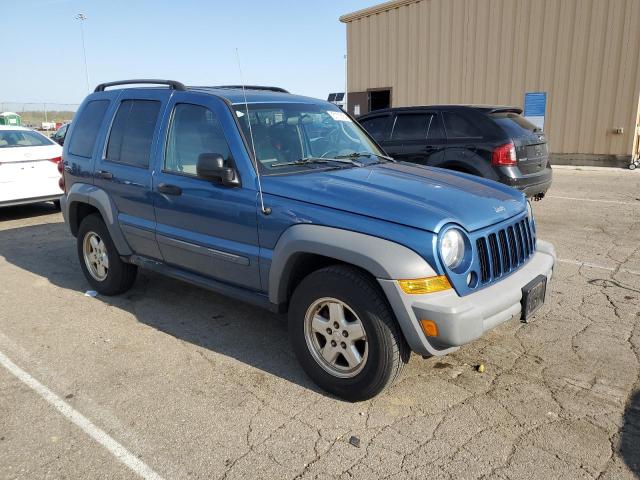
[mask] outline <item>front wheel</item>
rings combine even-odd
[[[294,351],[305,372],[322,388],[349,401],[359,401],[374,397],[396,379],[409,358],[410,352],[383,294],[372,279],[358,269],[347,266],[338,265],[321,269],[307,276],[298,286],[292,296],[289,312],[289,334]]]
[[[81,267],[86,278],[94,290],[105,295],[116,295],[127,291],[134,283],[137,272],[137,267],[122,261],[109,234],[108,230],[101,217],[95,213],[83,219],[78,231],[77,240],[77,249]]]

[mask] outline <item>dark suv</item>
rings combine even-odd
[[[541,130],[521,116],[522,110],[516,107],[447,105],[417,107],[395,108],[376,111],[359,117],[358,121],[378,142],[389,155],[396,159],[468,173],[497,181],[520,190],[527,196],[537,199],[543,198],[552,181],[552,170],[550,165],[546,138]]]

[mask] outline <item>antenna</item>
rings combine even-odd
[[[240,81],[243,93],[245,106],[245,110],[252,150],[252,154],[257,177],[258,192],[261,206],[261,210],[264,215],[268,215],[272,212],[270,207],[265,207],[261,181],[260,171],[256,154],[255,146],[248,106],[245,87],[238,48],[236,48],[236,53],[240,77]]]

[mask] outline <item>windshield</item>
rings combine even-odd
[[[5,130],[0,132],[0,148],[24,147],[43,146],[47,146],[53,144],[53,142],[44,136],[34,131],[24,130]]]
[[[384,155],[356,123],[337,107],[330,105],[321,105],[286,103],[270,103],[268,104],[249,104],[248,109],[256,156],[261,165],[269,173],[282,173],[312,168],[343,168],[386,161],[377,155]],[[238,103],[234,109],[250,148],[252,148],[246,106]],[[358,162],[331,162],[337,158],[355,158]],[[306,159],[311,161],[301,162]]]

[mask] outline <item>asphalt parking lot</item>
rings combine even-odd
[[[144,271],[129,294],[113,298],[84,296],[88,286],[79,268],[74,240],[51,206],[0,209],[0,479],[115,478],[219,478],[640,478],[640,172],[557,169],[549,197],[534,205],[540,237],[555,243],[559,258],[547,303],[531,325],[512,320],[450,356],[425,360],[414,355],[399,383],[370,402],[349,404],[324,395],[306,378],[288,347],[285,324],[277,316],[188,285]],[[479,362],[487,365],[484,374],[475,370]],[[361,441],[358,447],[348,441],[353,435]]]

